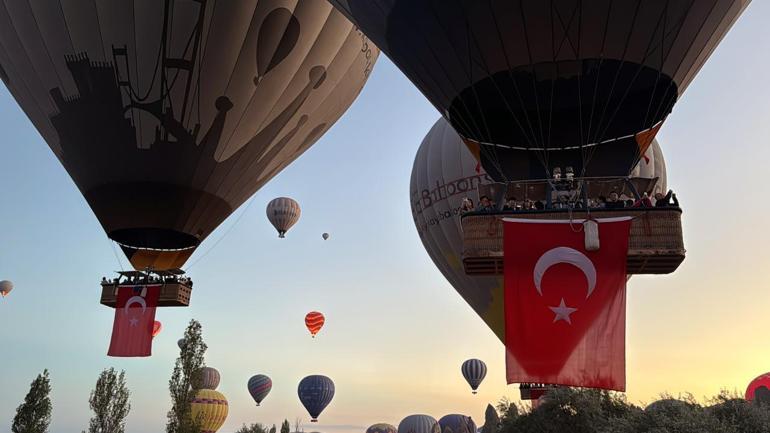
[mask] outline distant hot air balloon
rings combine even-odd
[[[2,297],[6,297],[12,291],[14,287],[12,282],[7,280],[3,280],[1,281],[0,282],[0,294]]]
[[[0,78],[78,186],[109,237],[119,244],[135,269],[179,269],[199,245],[232,212],[321,137],[347,109],[365,84],[379,50],[325,0],[225,2],[172,0],[143,2],[109,1],[98,3],[14,0],[14,6],[0,5]]]
[[[328,377],[321,375],[312,375],[306,377],[299,383],[298,390],[298,395],[301,402],[311,416],[311,422],[317,422],[318,417],[331,401],[334,398],[335,388],[333,381]]]
[[[469,359],[464,362],[461,367],[461,371],[464,377],[472,389],[473,394],[477,394],[477,389],[485,377],[487,372],[487,367],[485,363],[478,359]]]
[[[181,351],[186,343],[186,339],[184,338],[182,338],[177,341],[177,345]]]
[[[329,233],[323,233],[322,236],[323,240],[328,240],[330,236]]]
[[[153,324],[152,335],[152,337],[155,337],[161,332],[162,328],[162,324],[161,322],[156,320]]]
[[[293,199],[286,197],[278,197],[267,204],[266,212],[268,219],[278,232],[280,238],[284,238],[287,231],[299,220],[301,212],[299,204]]]
[[[228,414],[228,402],[224,395],[217,391],[209,389],[201,389],[196,392],[191,404],[191,415],[193,419],[200,422],[201,429],[201,433],[215,433],[224,423]]]
[[[750,382],[746,390],[745,399],[749,401],[759,400],[765,402],[770,403],[770,373],[766,373],[759,376]]]
[[[249,379],[247,387],[250,394],[256,403],[258,407],[272,389],[272,381],[267,375],[259,374],[254,376]]]
[[[548,178],[553,167],[573,166],[579,176],[624,176],[633,167],[692,80],[751,0],[677,0],[655,1],[623,0],[599,1],[549,0],[486,1],[436,0],[329,0],[346,14],[410,79],[468,143],[490,176],[501,181]]]
[[[504,343],[503,276],[467,275],[462,263],[463,239],[460,210],[465,198],[470,199],[475,207],[479,200],[479,187],[493,182],[447,121],[440,117],[423,140],[416,155],[411,175],[410,198],[412,213],[416,228],[424,247],[436,266],[455,289]],[[655,139],[645,156],[631,172],[632,177],[659,178],[654,191],[666,191],[666,165],[659,143]]]
[[[390,424],[384,423],[378,423],[372,425],[368,427],[365,433],[399,433],[396,427]]]
[[[319,312],[315,311],[310,311],[305,317],[305,323],[307,328],[310,332],[312,337],[314,338],[316,334],[320,331],[323,326],[325,322],[325,318],[323,314]]]
[[[457,414],[451,414],[443,417],[438,420],[439,425],[442,433],[476,433],[477,427],[473,420],[468,416]]]
[[[212,367],[201,367],[197,372],[199,383],[199,389],[207,389],[216,390],[220,382],[221,377],[219,371]]]
[[[398,429],[398,433],[441,433],[440,427],[436,420],[429,415],[417,414],[415,415],[410,415],[404,418],[399,424]]]

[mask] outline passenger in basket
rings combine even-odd
[[[482,212],[493,212],[494,210],[494,206],[493,204],[488,197],[488,196],[485,195],[480,197],[480,201],[478,207],[477,206],[477,211]]]
[[[656,203],[655,201],[655,207],[679,207],[679,203],[676,194],[670,189],[665,196],[659,192],[655,194]],[[670,201],[673,200],[673,203]]]

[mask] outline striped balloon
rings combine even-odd
[[[299,204],[293,199],[286,197],[279,197],[268,203],[266,211],[268,219],[278,232],[280,238],[284,238],[287,231],[299,220],[301,212]]]
[[[397,428],[391,424],[383,423],[379,423],[372,425],[367,429],[365,433],[397,433]]]
[[[191,414],[192,418],[200,423],[201,433],[215,433],[224,423],[228,414],[228,402],[224,395],[215,390],[207,389],[199,389],[196,393],[191,403]]]
[[[428,415],[417,414],[415,415],[410,415],[404,418],[399,424],[398,429],[398,433],[440,433],[440,429],[439,425],[435,419]]]
[[[323,326],[325,322],[325,318],[323,314],[319,312],[315,311],[310,311],[305,317],[305,323],[307,328],[310,332],[312,337],[314,338],[316,334],[320,331]]]
[[[210,367],[203,367],[198,370],[200,389],[209,389],[214,390],[218,387],[221,378],[220,374],[216,368]]]
[[[316,422],[319,415],[324,410],[334,397],[335,389],[333,381],[328,377],[321,375],[312,375],[306,377],[299,383],[298,390],[298,395],[301,402],[311,416],[311,422]]]
[[[485,377],[487,372],[486,364],[482,361],[477,359],[469,359],[462,364],[461,371],[466,380],[471,387],[474,395],[477,393],[477,389]]]
[[[272,381],[267,375],[259,374],[254,376],[249,379],[247,387],[250,394],[256,403],[257,406],[260,406],[260,404],[269,393],[272,387]]]

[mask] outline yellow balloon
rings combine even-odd
[[[201,433],[215,433],[224,423],[228,414],[228,402],[224,395],[217,391],[209,389],[202,389],[197,391],[191,405],[191,414],[194,420],[200,421]]]

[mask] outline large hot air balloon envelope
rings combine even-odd
[[[667,1],[603,0],[586,1],[564,0],[477,1],[473,0],[329,0],[344,13],[403,71],[478,154],[488,174],[499,180],[542,179],[549,176],[551,166],[574,166],[576,174],[588,176],[624,176],[633,165],[692,80],[750,0],[671,0]]]
[[[119,243],[135,268],[180,268],[193,251],[230,213],[317,140],[341,116],[359,93],[379,52],[344,16],[323,0],[283,1],[245,1],[177,0],[134,2],[118,0],[90,2],[17,0],[0,4],[0,77],[71,176],[110,238]]]
[[[218,370],[212,367],[201,367],[197,372],[199,383],[199,389],[207,389],[216,390],[220,382],[221,378],[220,374]]]
[[[396,427],[390,424],[384,423],[378,423],[372,425],[368,427],[365,433],[399,433]]]
[[[7,280],[3,280],[1,281],[0,282],[0,294],[2,297],[6,297],[12,291],[14,287],[12,282]]]
[[[770,372],[757,377],[749,383],[745,393],[745,399],[750,401],[759,400],[770,403]]]
[[[441,433],[440,427],[436,420],[432,417],[428,415],[418,414],[410,415],[404,418],[399,424],[398,429],[398,433]]]
[[[457,414],[451,414],[443,417],[438,420],[439,425],[442,433],[476,433],[476,426],[473,420],[468,416]]]
[[[469,359],[464,362],[461,367],[462,375],[471,387],[473,394],[476,394],[478,388],[485,377],[487,372],[487,367],[485,363],[478,359]]]
[[[272,380],[267,376],[262,374],[258,374],[250,378],[247,385],[248,390],[250,394],[254,400],[258,407],[267,395],[268,395],[272,388]]]
[[[298,222],[301,214],[301,209],[298,203],[293,199],[286,197],[280,197],[270,201],[267,206],[266,213],[268,219],[278,232],[280,238],[284,238],[286,233],[292,226]]]
[[[202,433],[215,433],[224,423],[228,414],[228,402],[224,395],[217,391],[209,389],[201,389],[196,392],[191,404],[191,415],[194,420],[199,420]]]
[[[325,318],[323,314],[316,311],[312,311],[307,313],[305,317],[305,324],[311,335],[313,339],[323,326],[325,322]]]
[[[415,158],[410,180],[410,200],[414,222],[423,245],[436,266],[454,288],[504,343],[503,276],[467,275],[462,264],[463,238],[461,222],[461,210],[463,199],[470,198],[476,206],[479,200],[479,187],[493,181],[479,164],[447,121],[440,117],[423,140]],[[666,192],[666,166],[662,151],[655,139],[640,162],[628,175],[638,177],[659,178],[654,191]]]
[[[301,402],[311,416],[311,422],[316,422],[320,414],[328,405],[334,397],[335,387],[331,379],[322,375],[313,375],[305,377],[299,384],[298,389],[298,395]]]

